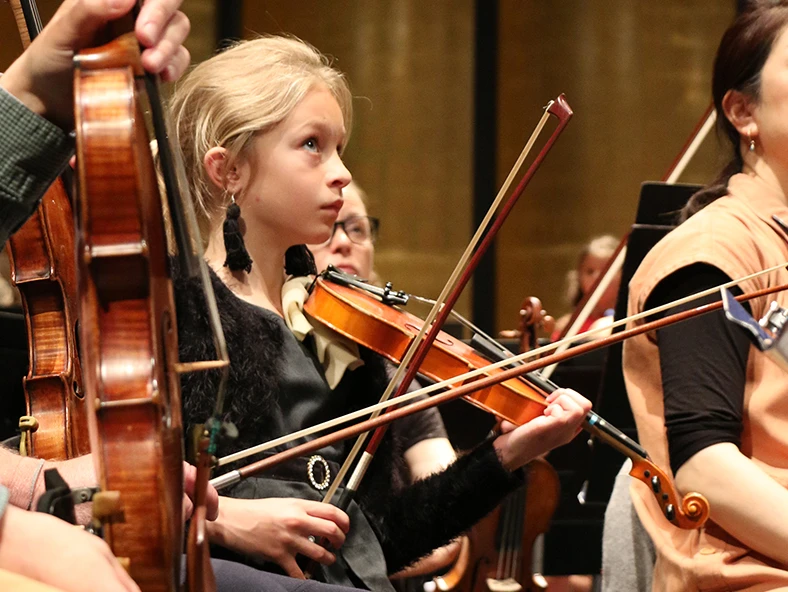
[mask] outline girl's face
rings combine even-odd
[[[367,212],[366,208],[360,196],[352,185],[344,193],[344,202],[337,221],[343,222],[348,226],[337,226],[329,242],[317,245],[308,245],[314,256],[317,269],[321,272],[331,264],[347,273],[369,279],[372,272],[374,251],[374,245],[370,238],[364,238],[363,233],[356,232],[357,229],[365,228]]]
[[[599,275],[606,265],[607,259],[589,254],[586,254],[578,266],[578,278],[581,295],[585,296],[594,284]]]
[[[582,296],[586,296],[604,270],[608,262],[609,258],[587,254],[583,259],[578,267],[578,278],[580,289]],[[619,289],[621,276],[619,271],[611,281],[592,312],[593,316],[601,316],[607,310],[615,307]]]
[[[342,113],[337,102],[329,90],[322,86],[314,87],[283,121],[254,140],[250,155],[238,168],[242,186],[240,196],[235,196],[242,209],[247,234],[263,233],[284,248],[298,244],[323,242],[328,239],[343,203],[343,189],[351,180],[351,175],[341,160],[340,153],[346,135]]]

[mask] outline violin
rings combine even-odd
[[[23,383],[27,414],[19,420],[22,433],[21,450],[23,454],[51,460],[63,460],[89,453],[89,443],[85,402],[76,341],[77,314],[73,216],[70,198],[63,180],[56,179],[31,217],[7,242],[11,271],[11,280],[20,292],[28,337],[29,368]],[[34,0],[11,0],[24,48],[40,33],[41,23]]]
[[[360,290],[365,284],[335,271],[329,270],[317,278],[311,287],[310,295],[304,306],[304,312],[317,322],[397,363],[423,325],[421,319],[391,306],[392,302],[407,302],[406,294],[400,293],[393,294],[388,286],[378,300]],[[542,414],[545,406],[544,398],[559,387],[525,368],[488,368],[488,360],[470,347],[443,332],[438,332],[435,342],[425,356],[419,372],[432,380],[441,381],[478,368],[481,375],[453,387],[466,401],[519,426]],[[708,517],[708,502],[699,494],[688,494],[680,504],[666,474],[649,460],[647,452],[635,442],[593,412],[589,412],[584,428],[633,460],[633,469],[630,474],[650,486],[667,520],[682,528],[696,528]],[[235,473],[242,475],[263,469],[268,463],[262,461]],[[619,339],[627,332],[602,340],[595,347],[606,345],[607,340]],[[303,453],[307,445],[290,449],[287,454]],[[308,448],[325,443],[323,437],[310,442]],[[586,348],[579,346],[575,353],[584,353]],[[388,414],[393,419],[400,415],[395,411]],[[414,411],[422,405],[409,406]],[[375,419],[364,423],[375,424]]]
[[[179,379],[174,367],[178,351],[172,288],[169,275],[162,203],[141,101],[145,94],[156,117],[152,88],[140,62],[140,46],[131,32],[101,47],[80,52],[75,59],[75,108],[77,168],[77,259],[80,299],[80,340],[91,443],[100,490],[93,500],[93,516],[107,543],[143,591],[175,592],[180,584],[179,574],[182,552],[183,443]]]
[[[74,86],[77,166],[77,267],[79,280],[81,353],[88,404],[91,448],[101,491],[93,496],[93,523],[143,592],[173,592],[179,589],[182,553],[183,443],[179,374],[204,370],[220,370],[215,409],[197,438],[199,451],[193,514],[187,544],[186,589],[190,592],[215,592],[216,584],[209,558],[205,524],[209,471],[219,438],[228,426],[220,421],[230,362],[203,254],[196,220],[189,196],[180,195],[187,187],[183,166],[170,144],[156,76],[143,71],[140,46],[132,30],[140,5],[131,14],[113,23],[121,34],[104,46],[82,51],[75,58]],[[181,273],[188,278],[199,277],[207,304],[217,359],[180,363],[162,190],[167,202],[166,210]],[[158,150],[158,168],[154,167],[151,139],[143,109],[148,113]]]
[[[352,287],[318,277],[312,286],[310,295],[304,305],[304,312],[312,319],[355,342],[398,364],[407,348],[422,326],[422,319],[369,296]],[[507,380],[476,392],[465,398],[466,401],[488,411],[493,408],[499,418],[521,425],[543,414],[545,406],[543,394],[535,390],[522,380]],[[489,364],[488,360],[471,347],[444,332],[440,332],[418,371],[431,380],[440,381]],[[342,274],[330,272],[327,276],[342,281]],[[497,368],[484,376],[495,376],[503,371]]]
[[[460,550],[461,554],[452,569],[444,575],[435,578],[425,586],[425,590],[468,592],[491,592],[513,590],[532,592],[548,588],[545,579],[539,574],[533,572],[532,563],[533,548],[538,536],[547,531],[559,500],[560,486],[556,472],[547,461],[539,458],[527,463],[527,484],[510,494],[499,506],[475,525],[468,534],[468,546]]]

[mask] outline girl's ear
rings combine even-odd
[[[214,147],[207,152],[203,160],[203,164],[209,178],[216,187],[231,194],[240,194],[243,184],[238,168],[235,166],[228,167],[227,150],[222,147]]]
[[[737,90],[729,90],[723,98],[722,104],[724,115],[738,131],[741,137],[750,140],[756,137],[759,133],[758,124],[755,117],[755,103],[752,98]]]

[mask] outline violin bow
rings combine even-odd
[[[230,361],[216,300],[203,250],[200,234],[186,173],[179,148],[172,147],[167,129],[174,129],[159,101],[151,101],[158,114],[159,128],[156,132],[162,174],[165,180],[171,211],[177,212],[180,224],[176,226],[175,235],[181,260],[181,267],[189,278],[198,277],[206,303],[216,359],[183,363],[179,361],[173,364],[174,371],[179,374],[211,370],[219,370],[219,378],[216,389],[216,400],[212,414],[203,425],[196,439],[197,469],[195,488],[194,508],[186,541],[186,589],[190,592],[209,592],[216,589],[215,578],[210,562],[209,544],[206,530],[207,510],[207,496],[211,471],[215,461],[220,438],[225,426],[222,420],[224,412],[226,386],[229,376]],[[147,75],[146,80],[152,80],[151,75]]]
[[[507,358],[402,395],[399,398],[377,403],[350,413],[237,452],[218,459],[216,466],[223,466],[326,430],[373,413],[455,385],[482,377],[494,370],[522,363],[529,359],[546,355],[539,361],[543,364],[534,369],[538,370],[544,366],[566,360],[601,347],[607,346],[644,332],[641,326],[636,333],[629,334],[623,339],[616,338],[609,341],[599,340],[583,344],[568,351],[555,351],[566,342],[574,343],[586,338],[582,336],[574,336],[563,342],[554,342],[533,350]],[[664,304],[620,320],[615,323],[616,327],[641,320],[675,307],[706,297],[719,291],[772,272],[788,267],[788,263],[757,272],[678,300]],[[245,467],[222,475],[211,480],[211,484],[218,489],[223,489],[238,482],[243,478],[251,475]],[[654,330],[668,325],[664,321],[678,322],[717,309],[712,304],[693,309],[691,316],[678,318],[676,314],[661,320],[662,325],[655,327],[648,323],[646,331]],[[761,297],[788,288],[788,284],[775,287],[737,297],[741,301]],[[592,334],[609,331],[609,326],[588,331]],[[618,337],[618,332],[610,337]]]
[[[207,497],[211,471],[215,463],[220,438],[223,433],[225,425],[222,420],[224,412],[226,387],[229,376],[229,357],[215,296],[205,260],[197,221],[183,163],[179,149],[174,150],[169,146],[171,152],[177,155],[173,160],[177,183],[181,190],[179,194],[185,220],[191,239],[189,243],[197,263],[197,270],[209,313],[209,319],[216,355],[215,360],[173,364],[178,374],[209,370],[220,370],[216,393],[216,400],[212,414],[203,425],[197,437],[196,448],[197,452],[194,507],[186,542],[186,589],[190,592],[210,592],[216,589],[215,578],[210,561],[209,541],[206,529],[207,513]],[[165,136],[165,141],[169,145],[169,136]]]
[[[604,268],[586,296],[581,301],[575,309],[559,341],[569,337],[575,336],[586,321],[617,273],[622,269],[626,255],[629,231],[622,239],[608,260]],[[686,141],[672,164],[663,176],[661,182],[670,185],[675,184],[715,124],[717,115],[712,103],[706,110]],[[555,364],[541,370],[542,377],[549,378],[555,369]]]
[[[419,367],[466,284],[512,209],[550,150],[567,125],[573,113],[563,93],[548,104],[542,117],[458,263],[418,334],[411,343],[400,365],[381,398],[381,403],[391,397],[397,398],[404,393],[415,376]],[[353,497],[386,431],[386,427],[381,427],[374,433],[344,490],[337,507],[345,509]],[[551,115],[558,119],[558,124],[504,205],[492,225],[487,229],[490,221],[503,200],[517,173]],[[324,497],[323,502],[330,502],[362,447],[366,434],[358,438]]]

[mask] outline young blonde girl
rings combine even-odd
[[[239,427],[240,437],[229,446],[239,450],[374,402],[386,385],[386,364],[372,352],[339,343],[333,344],[359,356],[342,371],[328,358],[318,356],[311,331],[291,330],[304,319],[289,303],[303,283],[285,282],[288,275],[301,276],[315,270],[305,245],[327,242],[343,203],[342,192],[352,179],[341,158],[351,128],[351,96],[344,78],[315,49],[293,38],[267,37],[239,44],[196,67],[175,92],[172,105],[178,140],[184,155],[227,339],[231,363],[227,417]],[[394,425],[348,513],[320,502],[322,489],[345,457],[350,443],[340,443],[320,450],[319,459],[299,459],[263,476],[245,480],[220,500],[220,516],[209,532],[213,541],[254,563],[283,568],[289,575],[304,577],[295,557],[302,554],[323,564],[322,578],[330,582],[382,590],[391,589],[387,576],[454,538],[490,510],[525,477],[519,469],[531,459],[573,438],[590,404],[570,391],[559,391],[550,397],[545,415],[516,430],[513,425],[440,473],[410,485],[397,478],[406,449],[433,435],[424,430],[429,414]],[[202,302],[187,281],[181,281],[177,290],[181,359],[195,359],[212,353]],[[191,424],[209,415],[213,397],[211,376],[189,376],[183,381],[184,418]],[[326,537],[337,551],[332,553],[314,543],[314,537]]]

